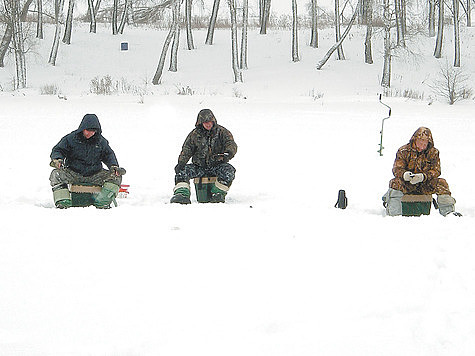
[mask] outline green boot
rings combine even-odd
[[[110,204],[114,201],[119,191],[119,187],[117,184],[110,182],[105,182],[100,192],[95,195],[94,196],[94,206],[97,208],[104,209],[108,209],[110,208]]]
[[[63,186],[62,185],[59,189],[53,190],[53,195],[55,206],[60,209],[66,209],[72,206],[72,202],[71,195],[68,188]]]
[[[229,189],[229,187],[223,184],[216,180],[215,184],[213,185],[211,189],[211,193],[210,202],[213,203],[224,203],[225,201],[225,197]]]
[[[174,194],[170,200],[170,203],[189,204],[191,204],[190,195],[191,197],[190,187],[189,183],[185,182],[178,182],[174,188]]]

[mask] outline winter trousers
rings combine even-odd
[[[104,169],[94,175],[85,177],[80,174],[75,172],[68,168],[63,169],[53,169],[50,175],[50,183],[52,187],[53,191],[62,187],[66,184],[89,184],[93,185],[102,186],[106,182],[110,182],[120,186],[123,177],[119,176],[111,175],[110,171]]]
[[[442,178],[435,178],[431,180],[416,184],[412,184],[407,182],[400,178],[394,178],[390,181],[389,186],[391,188],[403,192],[404,194],[427,195],[431,194],[444,195],[451,195],[450,189],[446,180]]]
[[[180,171],[175,175],[175,184],[182,182],[188,183],[190,179],[196,178],[207,177],[217,177],[218,182],[230,187],[232,183],[235,178],[235,173],[236,169],[232,165],[228,163],[224,163],[213,167],[205,168],[192,164],[188,164]]]

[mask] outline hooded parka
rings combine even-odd
[[[420,127],[415,131],[410,140],[409,143],[399,148],[393,167],[394,178],[390,181],[389,187],[401,191],[405,194],[451,194],[449,188],[448,184],[443,178],[439,178],[441,171],[439,152],[434,146],[434,141],[430,129],[424,127]],[[403,175],[407,170],[415,174],[420,173],[424,174],[424,179],[421,183],[413,184],[404,180]],[[416,147],[416,138],[428,139],[428,147],[419,153]]]
[[[226,162],[233,158],[237,151],[237,145],[234,141],[233,136],[230,131],[222,126],[217,124],[217,120],[211,110],[204,109],[199,112],[195,125],[195,129],[189,133],[184,143],[178,159],[178,163],[184,165],[192,158],[192,163],[195,165],[205,169],[213,167]],[[213,122],[212,130],[206,130],[202,125],[206,122]],[[223,162],[223,154],[228,155]]]
[[[119,165],[114,152],[109,145],[108,141],[103,137],[100,123],[98,117],[94,114],[86,114],[83,118],[78,129],[63,137],[58,144],[54,146],[50,155],[51,159],[63,159],[65,167],[86,177],[94,175],[102,170],[102,161],[108,168]],[[94,130],[95,134],[87,140],[83,134],[84,129]]]

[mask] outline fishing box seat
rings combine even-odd
[[[75,184],[70,184],[69,189],[71,194],[72,206],[75,207],[86,207],[94,204],[93,194],[97,194],[101,191],[102,187],[101,186],[84,183],[79,184],[77,183]]]
[[[212,187],[214,186],[217,179],[217,177],[202,177],[200,178],[194,178],[194,183],[197,201],[200,203],[208,203],[210,202],[212,193],[211,192]]]
[[[428,215],[430,214],[432,199],[432,195],[411,195],[407,194],[402,197],[401,201],[402,209],[402,216],[415,216]]]

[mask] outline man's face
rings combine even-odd
[[[427,140],[429,139],[417,138],[416,137],[416,142],[415,140],[417,151],[420,152],[421,152],[426,149],[429,141]]]
[[[91,138],[95,133],[97,131],[93,130],[84,129],[83,132],[84,137],[87,139]]]
[[[209,131],[210,130],[211,130],[213,126],[213,122],[211,121],[207,121],[209,122],[204,122],[203,125],[204,128]]]

